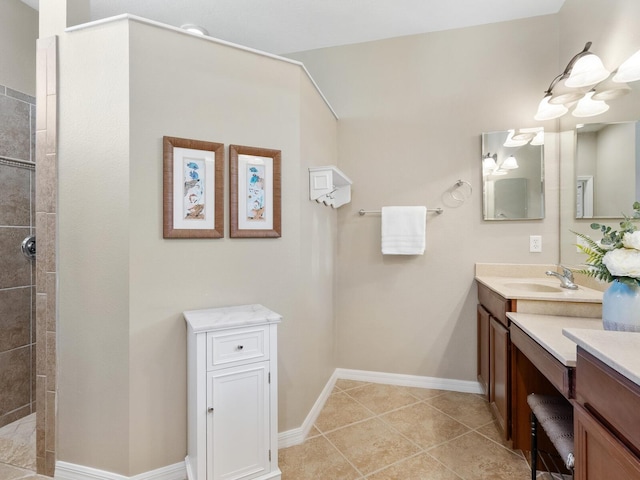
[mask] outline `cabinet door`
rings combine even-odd
[[[490,376],[490,315],[486,309],[479,304],[477,307],[477,341],[478,339],[477,352],[478,356],[477,363],[477,374],[478,380],[485,394],[487,400],[490,400],[490,390],[489,386]]]
[[[588,412],[582,408],[578,404],[574,404],[575,454],[575,480],[596,480],[613,479],[636,480],[640,479],[640,460],[631,452]]]
[[[207,432],[207,480],[246,480],[268,472],[270,463],[269,442],[270,435],[269,412],[269,361],[214,371],[207,373],[207,403],[209,409],[214,409],[208,413]]]
[[[508,398],[509,387],[508,383],[509,375],[509,331],[500,323],[494,318],[490,317],[490,371],[489,375],[490,383],[490,400],[495,414],[502,430],[507,438],[509,432],[507,423],[509,411]]]

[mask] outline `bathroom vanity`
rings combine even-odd
[[[512,335],[522,339],[517,330],[511,330],[512,323],[508,312],[555,315],[568,315],[600,319],[602,292],[583,287],[577,290],[561,289],[559,280],[545,276],[547,270],[556,270],[555,265],[524,265],[476,264],[476,278],[478,285],[477,325],[478,329],[478,378],[502,432],[504,439],[511,442],[514,448],[529,449],[528,410],[524,393],[528,388],[537,388],[541,394],[556,389],[531,363],[529,359],[513,348]],[[525,377],[530,384],[522,383]]]
[[[277,326],[282,316],[260,305],[246,305],[184,312],[187,328],[187,367],[188,453],[186,461],[188,480],[274,480],[282,478],[278,467],[277,434]]]
[[[640,334],[635,333],[586,330],[569,328],[564,330],[564,334],[577,344],[576,392],[574,405],[576,480],[584,480],[604,478],[632,480],[640,480],[640,383],[640,357],[637,352],[640,345]]]

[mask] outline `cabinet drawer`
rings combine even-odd
[[[259,327],[250,329],[219,331],[207,333],[207,371],[222,366],[227,366],[236,362],[259,361],[265,360],[269,358],[269,340],[267,327]]]
[[[578,347],[576,385],[576,397],[578,402],[616,433],[620,440],[636,454],[640,456],[640,413],[637,408],[640,401],[640,388],[635,384],[597,359],[589,353]]]
[[[509,327],[509,321],[506,315],[507,311],[514,311],[512,308],[511,301],[499,295],[484,285],[482,284],[478,284],[478,301],[488,310],[490,314],[502,323],[505,327]]]

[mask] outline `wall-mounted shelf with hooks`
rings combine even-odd
[[[352,181],[341,171],[336,166],[331,166],[313,167],[309,167],[309,198],[319,203],[322,203],[333,208],[337,208],[351,201],[351,187]]]

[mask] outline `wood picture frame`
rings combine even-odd
[[[224,238],[224,144],[167,136],[163,136],[163,238]]]
[[[281,238],[281,151],[270,149],[237,145],[229,145],[230,168],[230,238]]]

